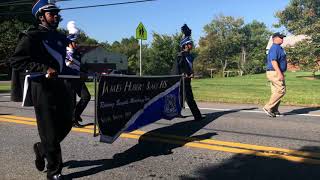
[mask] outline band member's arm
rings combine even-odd
[[[279,80],[282,81],[284,80],[284,76],[279,67],[279,65],[277,61],[276,60],[272,60],[271,62],[274,69],[277,73]]]
[[[177,70],[179,75],[183,74],[184,73],[183,68],[183,60],[181,55],[179,54],[177,58]]]
[[[46,73],[49,68],[48,64],[41,63],[39,62],[44,62],[46,61],[37,60],[36,56],[33,52],[31,48],[32,47],[32,43],[29,37],[25,36],[23,36],[19,42],[12,57],[11,58],[11,62],[10,62],[12,67],[21,72],[26,72],[27,70],[31,72],[41,72]]]

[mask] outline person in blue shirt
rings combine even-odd
[[[268,53],[267,58],[267,64],[266,75],[271,85],[271,93],[272,93],[269,101],[263,108],[263,109],[268,116],[272,117],[281,116],[279,109],[278,110],[281,100],[281,98],[285,95],[286,91],[285,78],[284,73],[287,69],[287,63],[286,54],[284,50],[281,46],[283,42],[284,35],[278,32],[274,33],[272,37],[273,43]]]

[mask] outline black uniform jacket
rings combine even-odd
[[[44,45],[44,42],[54,43],[59,44],[60,48],[55,50],[62,54],[61,55],[65,57],[65,49],[68,43],[66,36],[56,31],[53,31],[41,26],[37,27],[31,28],[19,34],[19,41],[14,53],[12,57],[10,62],[13,69],[14,77],[12,80],[12,90],[11,99],[15,101],[22,101],[21,95],[23,90],[23,87],[17,84],[22,84],[25,75],[27,74],[39,72],[40,73],[46,73],[49,67],[50,67],[58,71],[59,73],[61,68],[58,62],[48,51]]]
[[[186,57],[191,58],[192,58],[192,57],[189,52],[182,51],[178,53],[177,57],[177,61],[175,67],[176,65],[176,71],[175,69],[176,73],[174,74],[184,74],[189,75],[193,74],[193,72],[192,67],[190,67],[186,59],[188,58]],[[192,64],[192,60],[190,59],[191,61]]]

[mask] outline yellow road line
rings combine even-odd
[[[174,136],[172,135],[165,135],[157,133],[151,133],[147,136],[140,137],[147,132],[138,130],[128,133],[124,133],[119,137],[126,138],[137,139],[141,138],[145,140],[153,141],[157,141],[191,147],[212,150],[221,151],[239,154],[243,154],[250,155],[266,157],[282,159],[295,162],[304,163],[320,164],[320,153],[306,152],[273,147],[236,143],[238,142],[230,142],[214,140],[210,139],[200,140],[195,138]],[[5,122],[22,124],[31,125],[36,125],[35,119],[31,118],[4,115],[0,117],[0,121]],[[88,133],[93,134],[93,129],[91,125],[90,128],[72,128],[73,131],[80,132]],[[304,157],[298,157],[302,155]]]
[[[222,141],[209,139],[201,140],[194,138],[189,137],[185,137],[170,135],[165,135],[157,133],[150,133],[150,136],[155,136],[165,138],[183,140],[193,142],[197,142],[203,144],[208,144],[224,146],[238,147],[239,148],[255,150],[260,151],[272,153],[279,153],[286,155],[291,155],[302,156],[306,157],[319,158],[320,160],[320,153],[312,152],[307,152],[295,150],[292,150],[281,148],[272,147],[255,145],[249,144],[245,144],[241,143],[233,142]],[[146,132],[140,131],[134,131],[133,134],[137,134],[141,135],[145,133]]]
[[[196,142],[191,142],[187,143],[175,140],[158,138],[151,137],[147,137],[143,139],[146,140],[161,142],[179,144],[190,147],[205,149],[219,151],[228,152],[238,154],[243,154],[257,156],[267,157],[271,158],[282,159],[294,162],[302,163],[319,164],[320,164],[320,160],[309,158],[292,156],[276,154],[272,153],[266,153],[252,150],[244,149],[239,149],[235,147],[227,147],[212,145],[204,144],[200,144]]]
[[[1,118],[14,119],[25,120],[26,121],[35,122],[36,120],[37,119],[26,117],[17,116],[7,115],[2,115],[0,116]]]
[[[0,121],[4,122],[13,123],[21,124],[30,125],[36,126],[38,124],[34,121],[30,121],[20,120],[16,120],[4,118],[3,119],[1,115],[0,117]],[[74,131],[83,132],[89,133],[93,133],[93,129],[79,128],[74,128],[73,126],[72,130]]]
[[[11,120],[12,120],[13,123],[14,121],[15,120],[21,120],[29,122],[35,122],[36,124],[36,119],[32,118],[24,117],[17,116],[5,115],[0,115],[0,118],[4,118],[8,120],[8,121]],[[89,125],[87,126],[83,127],[86,129],[93,129],[93,125]],[[78,129],[80,129],[79,127]]]

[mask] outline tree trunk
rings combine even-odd
[[[312,73],[313,78],[315,78],[315,70],[313,70]]]
[[[246,50],[244,46],[242,46],[241,49],[241,54],[239,63],[238,67],[239,69],[239,73],[240,71],[239,75],[242,76],[245,69],[246,59]]]
[[[225,77],[225,71],[228,64],[228,60],[220,60],[222,67],[222,77]]]

